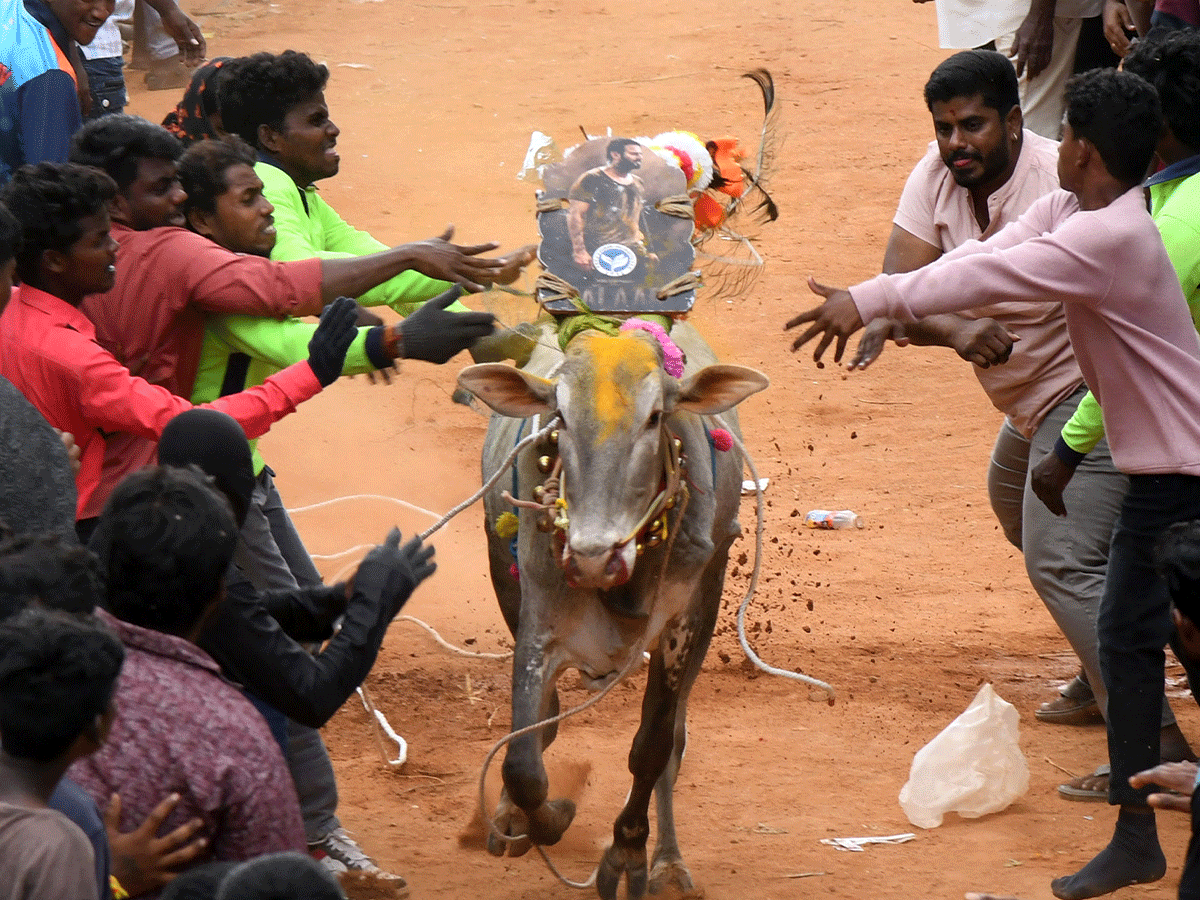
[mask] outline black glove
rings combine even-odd
[[[482,337],[493,332],[495,317],[489,312],[449,312],[445,309],[461,295],[462,290],[458,285],[428,301],[398,324],[401,341],[400,355],[405,358],[419,359],[438,364],[444,363]]]
[[[383,544],[372,549],[362,561],[353,580],[354,592],[380,601],[389,612],[387,616],[389,620],[398,613],[416,586],[436,570],[436,563],[432,561],[434,547],[423,545],[419,537],[414,537],[400,548],[401,532],[394,527]]]
[[[350,298],[340,297],[322,311],[321,320],[308,345],[309,355],[308,363],[324,388],[333,383],[341,374],[347,351],[356,336],[357,304]]]

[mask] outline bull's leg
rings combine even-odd
[[[649,834],[648,805],[656,781],[660,778],[672,756],[674,723],[678,697],[664,664],[663,655],[660,649],[651,658],[642,710],[642,720],[629,754],[629,768],[634,777],[633,785],[625,805],[614,824],[614,840],[603,856],[597,872],[597,890],[602,900],[615,900],[620,879],[625,875],[629,900],[640,900],[646,893],[648,878],[646,846]]]
[[[698,590],[694,616],[686,630],[681,629],[664,636],[664,644],[670,661],[672,651],[682,658],[676,663],[681,675],[678,688],[679,698],[675,715],[672,754],[655,787],[657,839],[651,866],[649,889],[652,894],[657,894],[670,884],[685,896],[694,892],[694,884],[678,848],[673,807],[673,790],[686,747],[687,737],[687,704],[691,689],[699,673],[710,642],[719,610],[730,539],[714,555],[706,568]]]
[[[494,855],[520,856],[533,844],[553,845],[560,839],[575,815],[575,803],[565,798],[548,802],[548,780],[542,760],[542,750],[553,741],[557,731],[556,724],[515,738],[508,745],[502,769],[504,788],[494,823],[499,832],[510,837],[525,836],[521,841],[505,841],[490,833],[487,850]],[[518,640],[513,666],[512,729],[516,731],[558,713],[559,704],[554,682],[546,678],[541,646]]]

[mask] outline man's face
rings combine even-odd
[[[622,173],[633,171],[641,167],[643,156],[643,148],[638,144],[630,144],[625,146],[620,156],[613,159],[616,155],[610,156],[616,169]]]
[[[74,41],[85,46],[91,43],[97,31],[114,11],[115,0],[48,0],[48,5]]]
[[[958,185],[969,188],[981,187],[994,189],[1011,177],[1019,147],[1014,132],[1019,133],[1018,127],[1002,119],[998,111],[986,105],[980,95],[969,97],[957,97],[947,101],[933,103],[931,111],[940,154]]]
[[[249,165],[239,163],[229,168],[224,174],[228,188],[216,198],[215,211],[211,214],[192,212],[192,223],[196,231],[231,251],[268,258],[276,240],[276,230],[273,223],[273,206],[263,194],[263,183]]]
[[[335,149],[340,131],[330,118],[323,91],[292,107],[284,117],[281,131],[268,130],[263,142],[264,146],[298,185],[304,187],[318,180],[335,176],[339,171],[340,157]]]
[[[1075,193],[1080,187],[1080,171],[1078,165],[1081,149],[1080,142],[1076,137],[1072,128],[1064,119],[1061,139],[1059,147],[1057,170],[1061,188]]]
[[[110,219],[107,211],[102,211],[83,218],[80,222],[83,232],[80,238],[64,252],[57,255],[57,274],[62,282],[81,295],[108,292],[114,285],[117,243],[110,235]]]
[[[125,224],[138,231],[167,225],[181,227],[187,226],[181,207],[187,196],[183,190],[178,177],[178,167],[176,162],[163,159],[140,158],[138,162],[137,176],[126,189],[120,192],[117,204]]]

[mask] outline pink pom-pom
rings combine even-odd
[[[711,431],[711,437],[712,443],[715,449],[722,452],[728,452],[733,446],[733,440],[732,436],[727,430],[718,428]]]
[[[514,563],[510,565],[509,573],[514,580],[519,580],[519,569],[518,564]]]

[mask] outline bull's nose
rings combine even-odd
[[[630,574],[622,556],[615,551],[611,550],[604,553],[587,555],[572,553],[568,555],[565,568],[568,580],[573,586],[583,588],[608,589],[625,583],[629,579]]]

